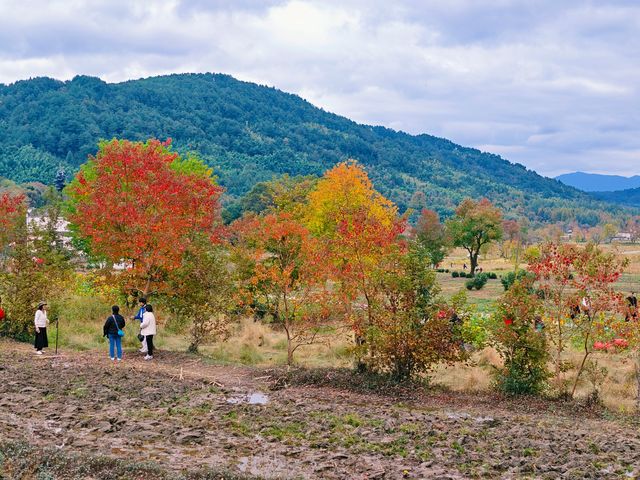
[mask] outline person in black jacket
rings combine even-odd
[[[106,319],[103,329],[103,335],[109,338],[109,349],[110,357],[112,361],[116,360],[116,352],[117,354],[117,360],[122,361],[122,338],[118,331],[123,331],[125,324],[125,318],[119,314],[119,306],[115,305],[112,308],[112,315]]]

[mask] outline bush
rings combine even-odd
[[[485,273],[481,273],[466,282],[465,285],[468,290],[473,290],[471,289],[479,290],[484,287],[488,280],[488,275]]]
[[[474,278],[475,276],[475,274],[470,272],[463,275],[467,277],[465,278]]]
[[[492,279],[496,279],[498,278],[496,273],[494,272],[489,272],[488,275],[489,278]]]
[[[515,282],[524,280],[531,281],[535,278],[534,274],[525,270],[517,270],[516,272],[512,271],[507,273],[501,278],[501,282],[505,291],[508,291]]]
[[[413,262],[407,257],[398,256],[389,258],[385,265],[381,265],[377,286],[377,295],[372,304],[372,314],[363,326],[364,340],[359,346],[358,357],[364,360],[371,371],[383,374],[388,374],[397,381],[403,381],[426,374],[438,363],[455,361],[463,357],[462,343],[456,333],[454,308],[436,301],[438,290],[434,272]]]
[[[459,273],[457,271],[453,271],[452,273],[451,271],[451,275],[453,278],[457,278],[459,277]]]
[[[535,319],[539,312],[541,305],[539,298],[531,292],[530,282],[522,282],[516,281],[504,295],[500,302],[491,326],[491,342],[503,359],[503,366],[495,370],[494,374],[497,388],[506,393],[513,394],[538,394],[546,388],[546,382],[549,376],[547,368],[548,354],[546,347],[545,335],[535,329]]]

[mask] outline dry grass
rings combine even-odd
[[[250,318],[244,318],[234,327],[229,339],[223,342],[219,342],[201,347],[203,354],[207,355],[220,362],[230,364],[239,363],[248,365],[269,366],[286,364],[287,354],[287,342],[285,333],[281,330],[273,328],[269,325],[259,322],[255,322]],[[348,366],[351,362],[349,352],[350,344],[348,336],[335,333],[323,335],[314,345],[305,345],[298,348],[295,353],[295,364],[308,367],[327,366]]]

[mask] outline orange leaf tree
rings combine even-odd
[[[307,228],[294,219],[291,213],[281,212],[263,216],[249,215],[234,223],[233,231],[236,236],[235,244],[236,255],[242,258],[239,263],[244,274],[244,287],[250,299],[248,303],[255,308],[259,305],[269,305],[268,309],[275,322],[281,324],[287,336],[287,362],[291,366],[295,352],[300,346],[314,343],[331,314],[330,301],[327,289],[326,264],[320,251],[318,242],[311,236]]]
[[[397,207],[375,190],[366,172],[354,161],[339,164],[325,173],[309,196],[306,220],[309,229],[322,243],[326,250],[326,259],[333,268],[333,274],[337,280],[347,314],[353,325],[357,343],[362,343],[364,329],[373,322],[376,288],[374,275],[382,258],[394,251],[407,248],[397,240],[405,225],[405,219],[398,216]],[[364,309],[353,309],[351,305],[360,300],[364,301]],[[359,362],[361,368],[365,365]]]
[[[195,157],[183,158],[171,150],[168,142],[150,140],[144,143],[116,139],[100,143],[98,153],[85,164],[67,188],[69,217],[79,237],[86,241],[91,252],[115,263],[124,262],[128,268],[122,277],[125,290],[145,295],[152,293],[151,286],[157,291],[161,288],[168,272],[180,265],[182,255],[189,246],[194,233],[203,232],[215,241],[219,236],[219,202],[222,189],[215,182],[209,169]]]

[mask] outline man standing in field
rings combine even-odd
[[[141,305],[137,313],[134,317],[134,320],[138,320],[142,324],[144,314],[146,311],[146,305],[147,303],[146,298],[142,297],[138,300]],[[139,351],[142,353],[147,353],[148,349],[146,339],[143,335],[140,341],[141,341],[141,348]],[[139,335],[139,339],[140,337],[142,335]]]

